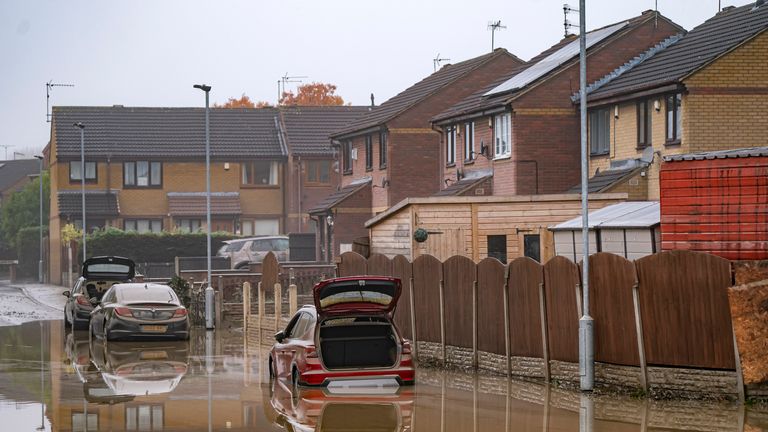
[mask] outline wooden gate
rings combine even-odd
[[[340,261],[338,265],[338,270],[339,276],[348,276],[365,275],[367,272],[367,261],[365,257],[355,252],[346,252],[340,255]]]

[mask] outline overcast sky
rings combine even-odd
[[[45,82],[74,83],[74,88],[54,88],[51,97],[52,105],[200,106],[205,102],[202,93],[192,88],[193,83],[212,84],[212,103],[245,93],[255,100],[276,101],[278,79],[285,74],[309,76],[303,80],[335,83],[342,98],[354,104],[370,104],[370,94],[375,93],[377,105],[432,72],[435,55],[457,62],[485,53],[490,49],[489,20],[499,20],[508,28],[496,33],[496,44],[526,60],[563,38],[563,0],[408,0],[368,1],[354,0],[249,1],[145,0],[117,1],[89,0],[1,0],[0,7],[0,76],[4,87],[0,90],[0,145],[13,145],[7,152],[39,150],[47,144],[50,129],[46,121]],[[588,30],[615,22],[654,8],[654,0],[588,0],[587,23]],[[719,0],[658,0],[659,11],[689,30],[716,13]],[[746,0],[722,0],[722,6],[748,4]],[[4,149],[0,146],[0,159],[4,158]]]

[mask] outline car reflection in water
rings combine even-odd
[[[411,431],[411,419],[414,403],[414,393],[410,387],[389,387],[369,389],[338,389],[315,387],[302,387],[292,390],[290,384],[281,379],[273,379],[271,385],[271,408],[277,416],[275,424],[290,432],[308,431],[325,432],[355,431],[400,432]]]
[[[100,384],[90,379],[85,382],[84,391],[88,399],[89,393],[93,397],[140,396],[167,393],[173,391],[188,371],[188,341],[178,341],[158,343],[126,342],[106,342],[101,339],[92,338],[90,345],[91,363],[100,376]]]

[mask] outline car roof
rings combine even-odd
[[[258,236],[246,238],[241,238],[228,240],[224,241],[224,243],[229,244],[233,243],[249,241],[253,240],[274,239],[288,239],[288,236],[279,236],[265,235],[263,236]]]

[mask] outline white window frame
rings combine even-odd
[[[511,113],[504,113],[494,117],[494,159],[502,159],[511,157],[512,143]]]
[[[450,125],[445,129],[446,139],[446,164],[451,165],[455,164],[456,160],[456,147],[457,125]]]
[[[474,144],[474,133],[475,127],[474,122],[468,122],[464,124],[464,160],[468,162],[474,161],[475,157]]]
[[[124,220],[124,231],[129,231],[141,233],[162,233],[162,219],[133,218],[129,218]]]

